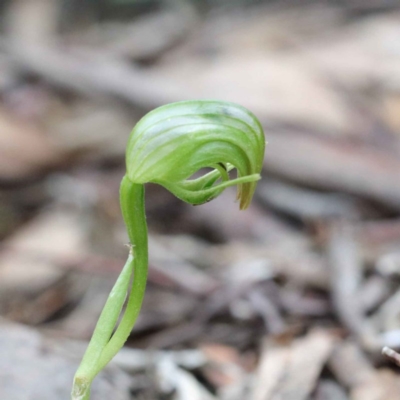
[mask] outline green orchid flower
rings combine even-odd
[[[179,102],[160,107],[147,114],[137,123],[129,138],[126,154],[126,174],[121,182],[120,197],[121,208],[131,245],[128,259],[107,300],[80,366],[75,376],[72,394],[72,400],[89,400],[91,383],[96,375],[101,371],[123,346],[130,334],[140,311],[146,286],[148,265],[148,242],[144,200],[144,184],[150,182],[162,185],[180,199],[192,205],[198,205],[209,201],[216,197],[227,187],[237,185],[237,198],[240,204],[240,209],[246,209],[251,202],[262,167],[265,145],[264,133],[260,123],[254,115],[244,108],[234,103],[204,100]],[[212,171],[196,179],[190,179],[197,172],[205,167],[212,168]],[[230,180],[229,172],[235,168],[238,176]],[[118,324],[124,305],[125,309]]]

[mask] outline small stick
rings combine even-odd
[[[400,366],[400,353],[396,352],[396,351],[386,346],[382,349],[382,354],[386,356],[387,357],[398,366]]]

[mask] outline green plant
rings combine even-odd
[[[121,208],[131,245],[127,261],[109,296],[101,314],[89,345],[74,379],[72,394],[74,400],[89,400],[91,382],[95,377],[117,353],[129,336],[140,310],[146,286],[148,263],[148,244],[144,202],[144,184],[150,182],[162,185],[183,201],[195,205],[207,202],[216,197],[228,186],[238,185],[237,198],[240,203],[240,209],[246,209],[250,204],[262,166],[265,143],[262,127],[254,115],[241,106],[231,103],[219,101],[187,101],[167,105],[154,110],[141,119],[134,128],[128,142],[126,154],[126,174],[121,183],[120,196]],[[190,179],[196,172],[205,167],[212,167],[212,171],[196,179]],[[238,177],[230,180],[229,171],[236,168]],[[129,293],[123,314],[118,325],[127,293]]]

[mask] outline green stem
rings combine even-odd
[[[123,346],[130,334],[139,314],[143,300],[146,286],[148,270],[148,246],[147,227],[145,214],[144,197],[144,185],[132,183],[126,175],[122,181],[120,190],[121,208],[134,254],[134,277],[132,287],[126,307],[125,312],[115,332],[103,350],[97,364],[97,371],[103,369],[107,364],[117,353]]]
[[[126,263],[117,280],[112,289],[100,316],[90,342],[74,378],[73,398],[79,398],[90,386],[91,382],[97,374],[97,363],[104,348],[109,340],[114,329],[123,306],[129,286],[133,269],[133,256],[130,254]]]
[[[122,212],[126,225],[131,245],[129,257],[108,298],[95,329],[91,340],[80,365],[75,375],[72,393],[72,400],[88,400],[90,395],[90,387],[94,377],[98,374],[123,346],[129,335],[140,311],[146,287],[148,264],[148,249],[147,228],[144,204],[144,185],[134,184],[126,177],[122,181],[120,195]],[[134,275],[132,286],[124,314],[113,335],[112,333],[118,321],[131,282],[132,274]]]

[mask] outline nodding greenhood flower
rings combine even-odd
[[[265,143],[262,127],[254,115],[244,108],[236,104],[219,101],[186,101],[163,106],[149,113],[135,126],[129,139],[126,156],[127,175],[133,183],[157,183],[165,187],[180,199],[192,204],[200,204],[208,201],[217,196],[225,187],[238,184],[238,197],[241,209],[247,208],[251,201],[262,166]],[[195,172],[205,167],[215,168],[215,171],[202,178],[195,180],[188,180]],[[226,171],[236,167],[238,174],[238,179],[230,181]],[[218,177],[224,182],[213,186]]]
[[[183,201],[195,205],[202,204],[215,198],[228,186],[238,185],[237,196],[241,209],[247,208],[251,202],[262,167],[265,143],[262,127],[256,117],[243,107],[232,103],[217,101],[187,101],[171,104],[158,108],[144,116],[134,128],[128,142],[126,154],[126,164],[127,172],[121,183],[120,196],[121,209],[131,244],[131,250],[128,259],[107,300],[80,366],[75,376],[72,392],[72,400],[89,400],[91,383],[94,378],[116,354],[126,341],[134,325],[140,310],[146,286],[148,265],[148,247],[147,228],[144,204],[144,184],[150,182],[162,185]],[[198,171],[209,166],[212,171],[196,179],[190,179]],[[237,177],[231,180],[228,172],[233,169],[237,169]],[[124,303],[125,310],[120,318]],[[127,291],[129,295],[125,302]]]

